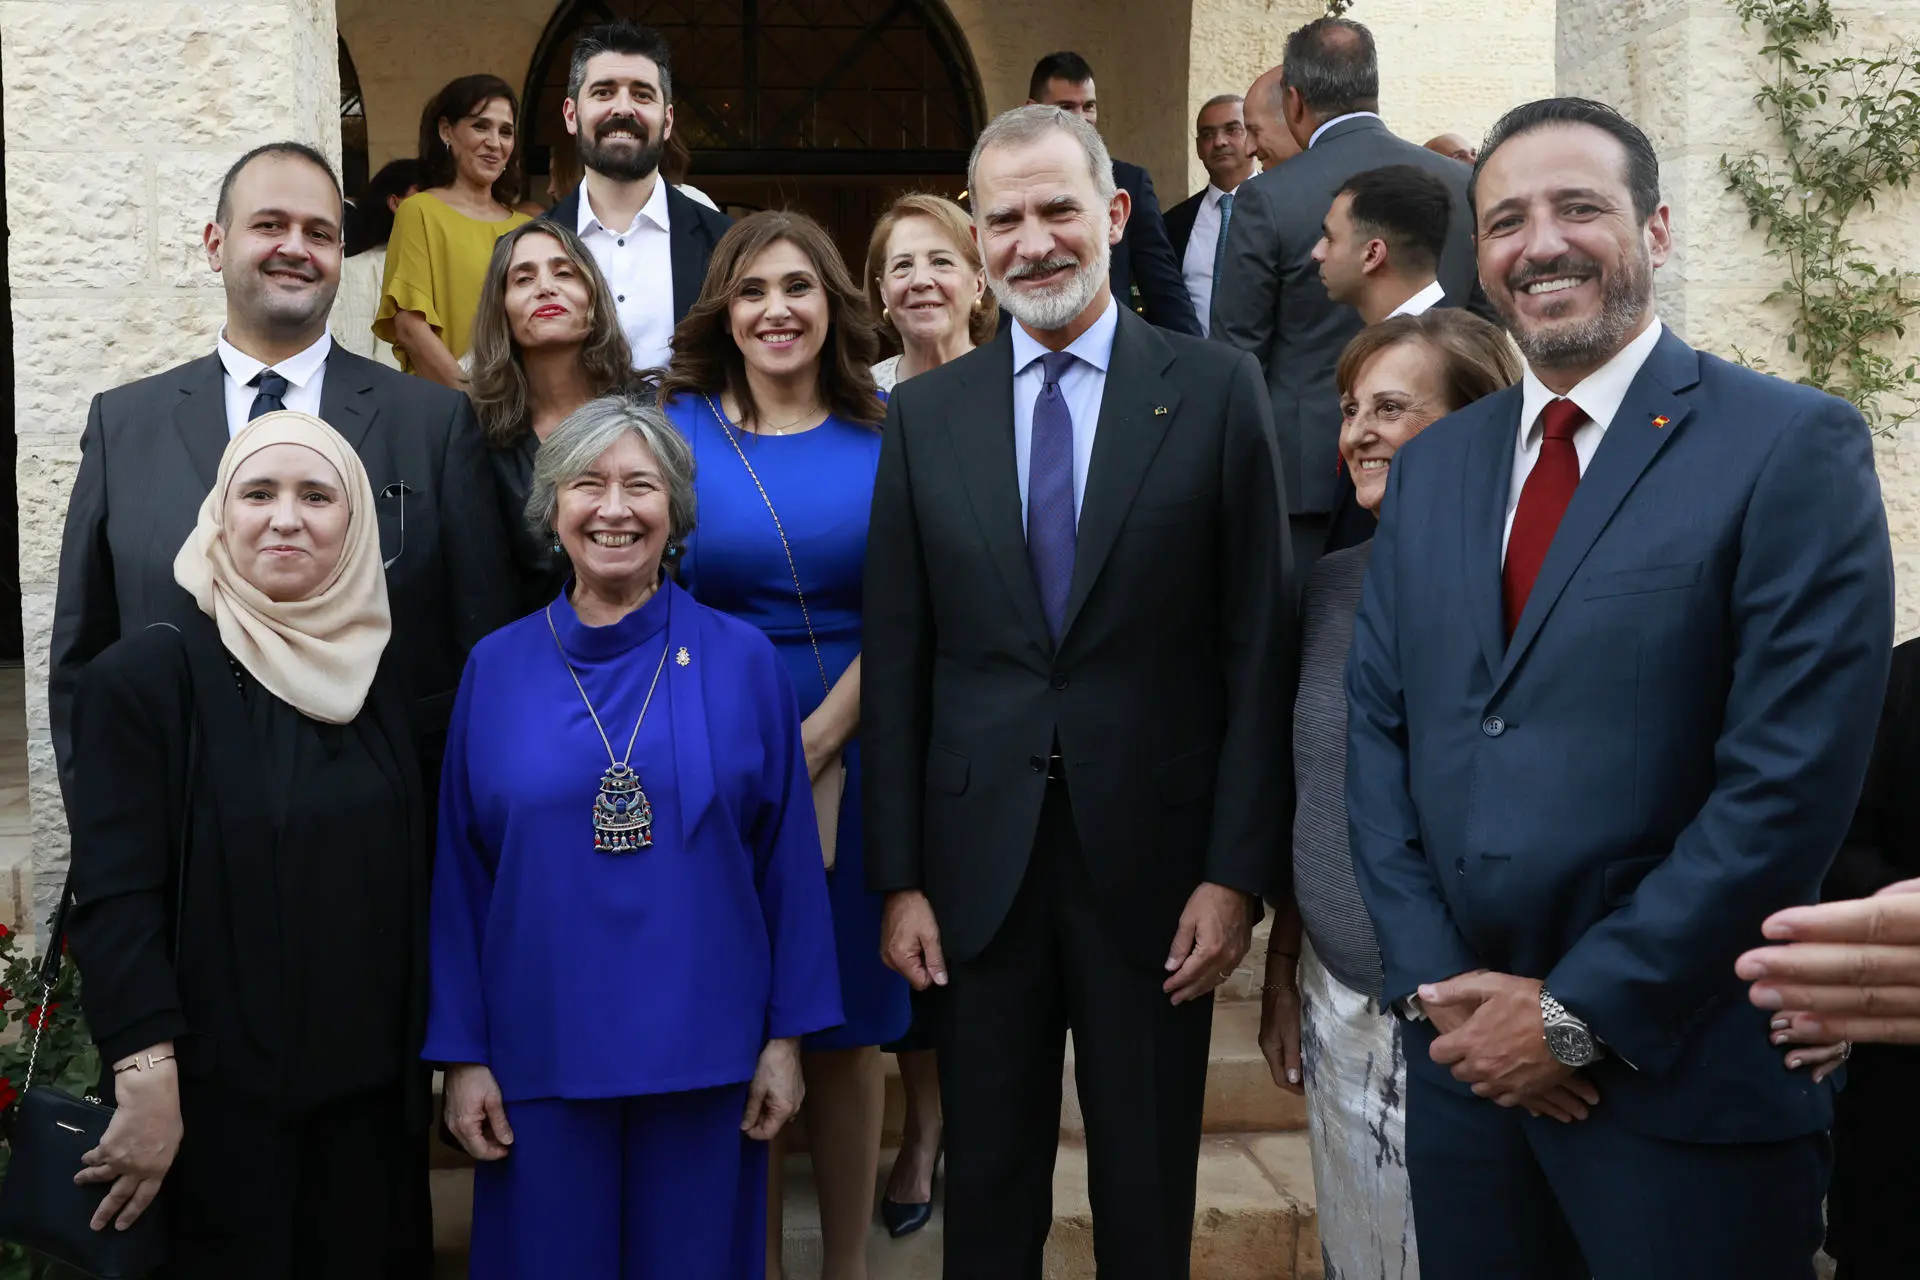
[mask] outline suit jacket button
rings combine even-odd
[[[1506,731],[1507,725],[1502,717],[1495,715],[1486,718],[1483,722],[1481,727],[1484,734],[1489,737],[1499,737]]]
[[[1031,769],[1037,773],[1046,773],[1048,763],[1045,757],[1036,755],[1029,758],[1029,764]]]
[[[1056,691],[1060,691],[1066,689],[1069,683],[1068,678],[1064,673],[1054,673],[1051,679],[1051,688]]]

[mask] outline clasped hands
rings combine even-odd
[[[1569,1123],[1586,1118],[1599,1101],[1599,1091],[1584,1074],[1555,1060],[1547,1045],[1540,1003],[1542,981],[1480,970],[1421,987],[1418,994],[1425,1014],[1440,1033],[1429,1050],[1434,1062],[1451,1068],[1455,1078],[1471,1085],[1474,1093],[1505,1107],[1523,1106],[1532,1115]]]

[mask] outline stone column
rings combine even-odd
[[[0,0],[0,70],[3,74],[10,275],[15,334],[14,358],[30,776],[34,827],[32,927],[49,912],[64,877],[67,841],[48,728],[47,661],[61,533],[89,400],[101,390],[151,374],[210,350],[224,311],[223,296],[201,248],[201,230],[213,213],[220,178],[230,163],[254,144],[284,138],[307,141],[338,161],[340,150],[336,27],[333,0],[273,0],[194,4],[144,0]]]
[[[1718,160],[1758,151],[1778,156],[1782,147],[1774,126],[1753,99],[1768,69],[1758,53],[1764,38],[1758,28],[1743,29],[1730,0],[1558,0],[1557,76],[1559,93],[1596,98],[1615,106],[1646,131],[1660,154],[1662,194],[1672,207],[1676,250],[1657,278],[1661,317],[1693,345],[1731,359],[1742,353],[1785,377],[1797,377],[1805,368],[1786,346],[1793,327],[1786,307],[1764,301],[1787,275],[1785,261],[1767,255],[1763,233],[1749,228],[1746,207],[1728,187]],[[1878,440],[1879,468],[1892,532],[1899,587],[1897,630],[1902,638],[1920,632],[1920,423]],[[1911,263],[1910,247],[1920,235],[1920,200],[1911,193],[1887,193],[1876,211],[1855,221],[1852,230],[1867,256],[1883,264]],[[1852,28],[1832,52],[1863,52],[1920,38],[1920,4],[1868,5],[1838,3],[1834,9]],[[1824,59],[1826,46],[1808,46],[1806,56]],[[1920,336],[1909,333],[1907,352],[1920,351]]]

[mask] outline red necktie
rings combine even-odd
[[[1510,639],[1516,629],[1556,531],[1580,481],[1580,466],[1573,439],[1576,429],[1588,421],[1586,413],[1570,400],[1556,397],[1542,409],[1543,436],[1538,457],[1523,486],[1508,541],[1503,577],[1506,633]]]

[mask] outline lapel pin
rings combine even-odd
[[[677,665],[684,668],[690,665],[691,661],[690,651],[682,645],[677,651],[675,657],[675,661]]]
[[[1670,419],[1664,415],[1657,415],[1652,418],[1652,425],[1656,428],[1663,428],[1669,424]]]
[[[1154,411],[1155,416],[1164,416],[1168,414],[1169,410],[1164,406],[1156,406]]]

